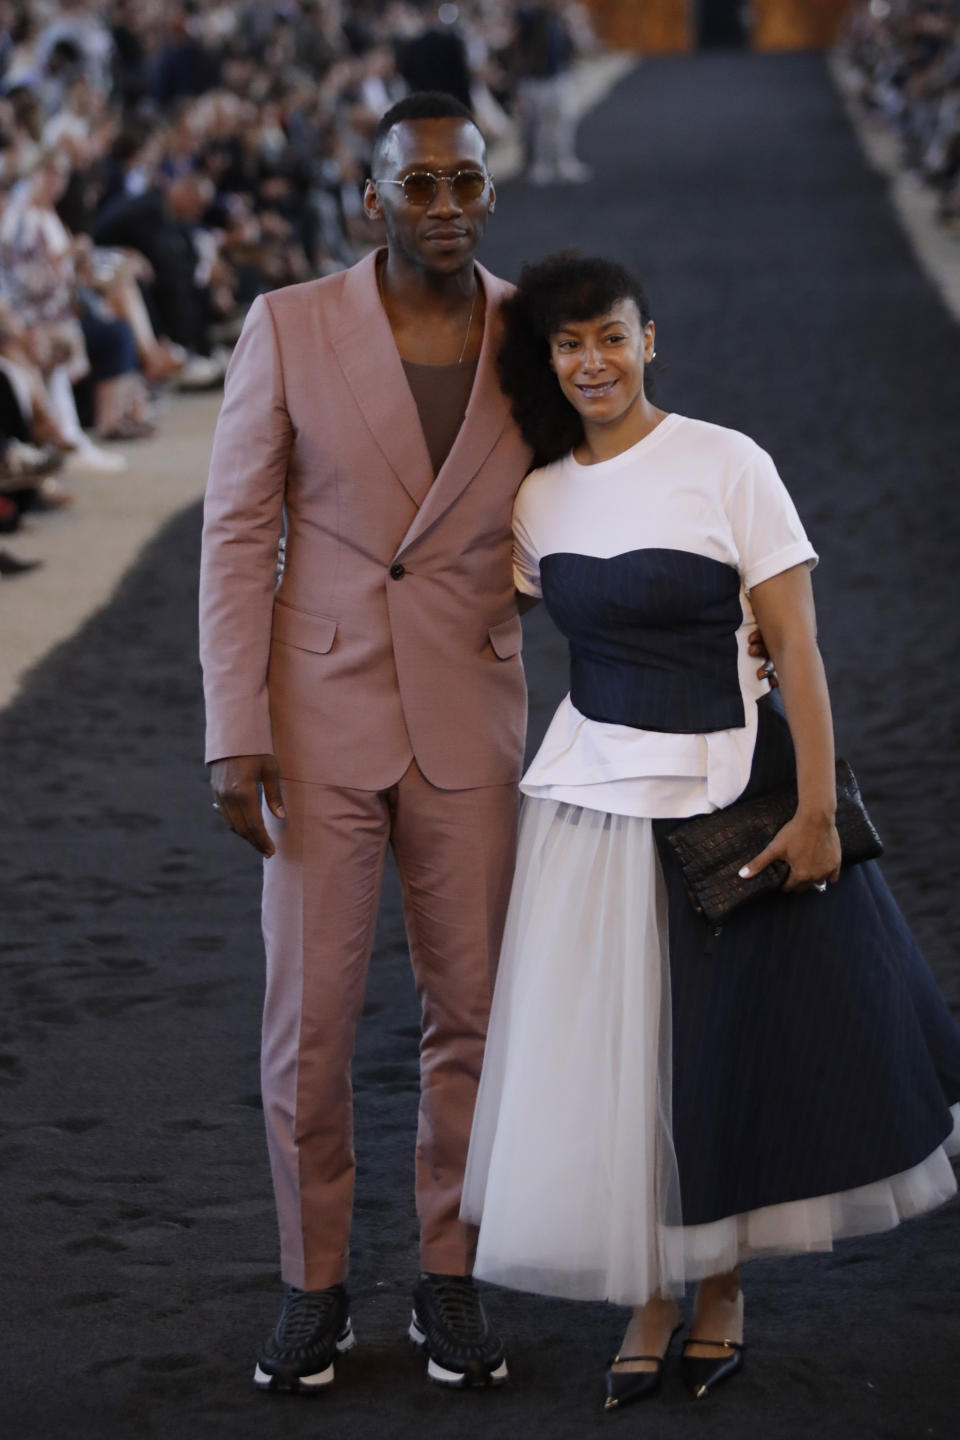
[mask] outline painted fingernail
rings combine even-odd
[[[749,866],[743,866],[738,872],[739,878],[748,878],[750,874]]]

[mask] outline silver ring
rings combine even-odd
[[[220,803],[216,801],[212,803],[212,807],[217,813],[222,812],[222,807]]]
[[[813,888],[820,893],[824,893],[827,888],[827,881],[820,881],[822,882],[815,883]]]

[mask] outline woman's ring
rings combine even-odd
[[[827,881],[822,881],[815,883],[814,888],[817,892],[822,893],[826,892],[827,886]]]
[[[220,803],[216,801],[212,803],[212,807],[216,812],[221,812],[222,808]]]

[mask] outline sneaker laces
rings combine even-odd
[[[313,1339],[318,1328],[331,1317],[337,1303],[337,1297],[329,1292],[309,1292],[291,1288],[287,1292],[276,1334],[277,1341],[285,1348],[293,1348],[306,1345]]]
[[[442,1325],[451,1332],[465,1339],[483,1340],[486,1333],[486,1324],[479,1296],[470,1277],[458,1276],[433,1276],[428,1282],[431,1297]]]

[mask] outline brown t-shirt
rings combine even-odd
[[[451,365],[424,365],[403,360],[403,366],[420,418],[435,476],[438,474],[453,445],[464,418],[476,376],[477,360]]]

